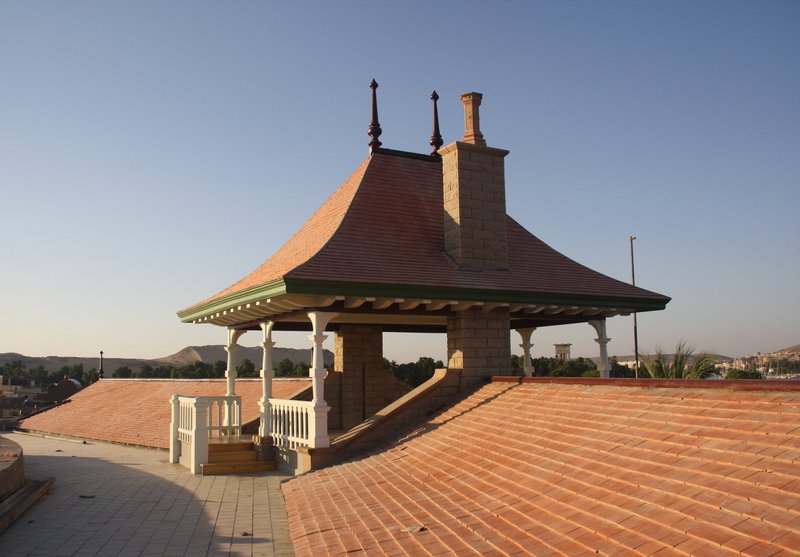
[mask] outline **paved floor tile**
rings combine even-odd
[[[55,477],[55,483],[49,494],[28,511],[0,536],[0,553],[3,557],[128,555],[135,556],[260,556],[293,555],[280,483],[291,476],[276,472],[247,476],[194,476],[181,466],[168,463],[168,454],[162,451],[94,442],[83,442],[14,433],[3,434],[23,446],[26,477],[34,478]]]

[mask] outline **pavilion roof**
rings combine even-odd
[[[507,216],[509,266],[507,270],[471,270],[459,268],[444,251],[444,219],[441,160],[430,156],[381,149],[374,152],[314,214],[297,233],[260,267],[239,281],[211,297],[177,313],[184,322],[207,322],[228,326],[311,308],[334,307],[341,311],[371,302],[377,309],[422,307],[442,309],[441,300],[449,304],[475,303],[512,305],[512,312],[524,312],[532,319],[549,315],[573,315],[575,321],[586,321],[589,315],[608,316],[632,312],[664,309],[670,298],[628,284],[592,270],[559,253]]]

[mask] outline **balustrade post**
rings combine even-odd
[[[190,468],[193,474],[199,474],[202,472],[201,465],[208,462],[208,444],[209,440],[208,431],[208,401],[202,398],[194,398],[193,403],[192,444],[191,451]]]
[[[170,448],[170,463],[178,463],[180,459],[181,449],[181,443],[178,438],[178,431],[180,423],[180,403],[178,395],[174,395],[170,398],[171,404]]]
[[[240,395],[237,395],[234,400],[234,428],[237,435],[241,434],[241,424],[242,426],[241,418],[242,404]]]
[[[330,410],[330,406],[315,406],[310,409],[311,414],[308,418],[308,435],[309,447],[313,448],[330,447],[330,440],[327,429],[328,419],[328,414]]]

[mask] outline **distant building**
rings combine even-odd
[[[559,360],[567,361],[571,359],[571,355],[570,350],[571,344],[567,343],[562,344],[554,344],[555,350],[555,358]]]

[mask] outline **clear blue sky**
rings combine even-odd
[[[671,347],[680,339],[731,356],[775,350],[800,342],[800,3],[791,1],[577,2],[88,2],[0,1],[0,297],[0,350],[35,355],[92,355],[101,349],[113,357],[160,357],[191,344],[222,344],[226,332],[213,326],[180,324],[175,312],[234,283],[270,256],[367,156],[370,80],[377,78],[384,147],[425,152],[430,134],[430,91],[439,91],[442,132],[448,144],[464,132],[460,92],[483,92],[482,128],[490,145],[507,149],[507,211],[537,236],[575,260],[618,279],[630,280],[629,235],[636,235],[637,284],[674,298],[665,311],[640,315],[640,348]],[[555,342],[572,342],[574,355],[597,355],[592,328],[584,325],[538,330],[533,355],[552,355]],[[425,354],[444,358],[444,338],[436,335],[421,341],[387,334],[386,356],[404,362]],[[609,320],[610,354],[632,354],[631,317]],[[278,345],[307,347],[305,336],[277,334]],[[259,341],[252,332],[243,343]]]

